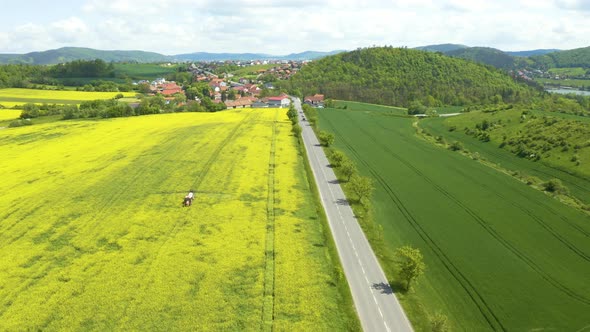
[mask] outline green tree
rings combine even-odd
[[[227,97],[230,100],[236,100],[236,91],[232,89],[230,90],[229,91]]]
[[[331,146],[334,142],[335,138],[333,134],[325,131],[320,131],[319,136],[319,140],[321,144],[327,147]]]
[[[332,166],[336,167],[340,167],[345,159],[347,157],[340,151],[333,151],[331,154],[331,162]]]
[[[174,95],[174,100],[177,105],[182,103],[186,102],[187,99],[185,95],[181,93],[178,93]]]
[[[357,174],[357,170],[353,162],[349,160],[344,160],[346,161],[343,161],[340,167],[340,169],[343,175],[347,177],[347,181],[350,182],[351,178],[353,175]]]
[[[423,257],[419,249],[408,246],[403,246],[395,251],[396,262],[398,269],[400,278],[406,283],[405,287],[406,291],[411,289],[412,284],[417,280],[417,278],[423,274],[425,269],[425,265],[423,261]]]
[[[419,101],[413,101],[410,104],[409,108],[408,106],[408,114],[414,115],[417,114],[424,114],[427,112],[428,108],[425,106]]]
[[[348,184],[350,189],[356,194],[358,198],[358,202],[362,204],[364,198],[368,198],[371,194],[374,188],[373,186],[372,179],[358,175],[354,175],[350,180]]]

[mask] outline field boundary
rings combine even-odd
[[[265,262],[264,285],[263,310],[262,309],[263,331],[273,331],[274,311],[275,266],[275,248],[274,244],[275,230],[275,213],[274,209],[275,197],[275,163],[276,141],[277,131],[276,124],[278,120],[278,111],[276,111],[272,126],[272,131],[271,146],[269,156],[268,172],[267,217],[265,243]]]

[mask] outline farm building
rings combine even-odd
[[[304,99],[304,103],[315,107],[322,106],[323,106],[324,102],[324,95],[322,94],[316,94],[312,96],[306,96]]]
[[[244,97],[236,100],[227,100],[226,99],[225,104],[228,110],[229,109],[252,107],[253,102],[252,98],[248,97]]]
[[[290,103],[290,100],[288,96],[278,96],[276,97],[269,97],[268,99],[268,103],[269,107],[276,107],[280,108],[289,107]]]

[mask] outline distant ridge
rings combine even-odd
[[[573,67],[590,67],[590,47],[583,47],[585,48],[580,48],[569,50],[554,52],[541,55],[531,56],[530,59],[535,62],[535,65],[540,68],[551,68],[556,67],[560,68]]]
[[[299,53],[294,53],[286,55],[274,55],[258,53],[216,53],[200,52],[185,54],[174,55],[173,58],[183,61],[216,61],[233,60],[237,61],[262,60],[312,60],[344,52],[343,50],[336,50],[334,51],[327,52],[307,51]]]
[[[483,47],[471,47],[448,52],[444,53],[449,56],[465,59],[484,64],[487,64],[501,69],[508,70],[515,69],[520,64],[521,58],[514,57],[501,50],[493,48]]]
[[[507,54],[518,57],[527,57],[537,55],[542,55],[546,54],[561,51],[558,49],[537,49],[535,50],[515,51],[506,51]]]
[[[414,49],[432,52],[440,52],[444,53],[452,51],[461,49],[468,48],[468,46],[459,44],[452,44],[448,43],[446,44],[442,44],[430,45],[417,47]]]
[[[168,56],[159,53],[140,51],[100,50],[88,48],[74,47],[65,47],[57,49],[23,54],[0,54],[0,64],[25,64],[46,65],[62,63],[77,60],[86,60],[101,59],[107,62],[134,62],[143,63],[177,61],[213,61],[236,60],[314,60],[322,57],[339,53],[344,51],[339,50],[327,52],[308,51],[300,53],[294,53],[287,55],[274,55],[254,53],[213,53],[201,52]]]
[[[71,47],[65,47],[57,49],[38,52],[34,52],[23,54],[0,54],[0,64],[31,64],[42,65],[55,64],[79,60],[84,60],[101,59],[107,62],[161,62],[170,61],[170,57],[158,53],[141,51],[99,50],[89,48]]]

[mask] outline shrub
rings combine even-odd
[[[464,149],[464,148],[461,142],[457,141],[455,141],[450,145],[449,149],[453,151],[460,151]]]
[[[15,127],[20,127],[25,126],[32,125],[32,121],[29,119],[22,119],[20,120],[16,120],[11,122],[8,127],[12,128]]]
[[[431,318],[430,316],[431,330],[434,332],[445,332],[449,330],[448,323],[448,318],[443,314],[439,312],[436,312]]]
[[[39,116],[40,114],[40,108],[36,104],[30,103],[28,103],[23,106],[23,110],[20,116],[21,119],[35,118]]]
[[[542,184],[544,190],[548,192],[559,194],[565,194],[569,193],[569,191],[567,187],[562,184],[561,180],[557,179],[552,179]]]

